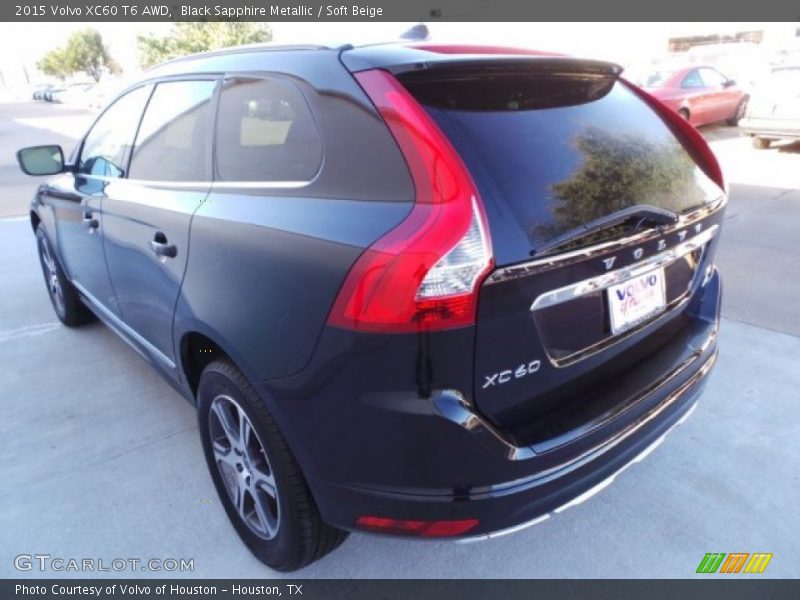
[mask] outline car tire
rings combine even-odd
[[[748,97],[744,97],[739,102],[732,117],[725,122],[730,126],[736,126],[744,116],[747,108]]]
[[[684,108],[678,109],[678,113],[682,118],[688,122],[690,118],[690,114],[688,110]]]
[[[205,458],[213,481],[228,517],[243,542],[260,561],[278,571],[293,571],[312,563],[341,545],[349,534],[324,523],[301,470],[272,416],[251,384],[234,364],[226,358],[212,362],[203,370],[198,387],[198,421]]]
[[[752,139],[753,146],[757,149],[768,149],[771,144],[771,139],[755,136]]]
[[[59,320],[65,325],[71,327],[81,325],[94,320],[95,316],[82,302],[77,291],[65,274],[49,240],[42,226],[40,224],[36,230],[36,235],[39,258],[52,306]]]

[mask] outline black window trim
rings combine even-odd
[[[308,187],[320,177],[325,164],[325,144],[320,125],[312,106],[302,88],[290,77],[271,72],[244,72],[233,71],[222,73],[185,73],[156,77],[139,81],[119,92],[104,108],[87,129],[71,156],[71,160],[75,165],[79,162],[85,140],[99,119],[122,97],[135,90],[149,85],[151,88],[137,122],[133,142],[125,158],[125,173],[123,177],[116,177],[82,174],[84,176],[103,181],[117,181],[124,180],[139,185],[175,189],[206,189],[214,190],[235,189],[299,189]],[[276,180],[229,181],[217,179],[216,158],[216,137],[219,100],[226,79],[246,79],[277,80],[293,86],[306,104],[321,141],[322,155],[318,169],[311,179],[300,181]],[[128,177],[132,151],[145,113],[156,87],[160,83],[176,81],[197,81],[200,80],[213,80],[217,82],[212,98],[210,136],[206,159],[209,163],[207,172],[209,176],[209,180],[180,182],[136,179]]]
[[[182,74],[175,76],[171,76],[150,80],[153,86],[141,114],[137,124],[133,142],[128,153],[124,179],[135,184],[157,187],[198,189],[211,187],[213,167],[214,127],[219,92],[223,78],[220,74]],[[194,181],[167,181],[132,178],[128,177],[135,147],[143,119],[158,85],[166,83],[181,82],[193,82],[195,81],[214,81],[215,85],[210,98],[211,127],[206,133],[206,145],[204,159],[204,172],[207,178]]]
[[[129,149],[124,158],[125,167],[124,176],[120,177],[112,177],[88,174],[79,174],[83,177],[90,177],[96,180],[111,182],[124,180],[138,185],[176,189],[184,188],[189,189],[197,189],[210,188],[213,182],[210,178],[203,181],[191,181],[181,182],[137,179],[128,177],[133,150],[141,125],[143,118],[158,84],[179,81],[215,81],[216,85],[211,97],[211,107],[212,115],[216,114],[216,102],[223,77],[221,73],[184,73],[180,74],[158,77],[138,81],[122,90],[109,102],[92,122],[85,132],[71,155],[70,160],[76,167],[79,163],[86,139],[96,124],[108,110],[126,95],[140,88],[150,86],[150,90],[137,121],[133,139]],[[213,126],[208,133],[209,138],[206,150],[206,173],[211,175],[211,150],[213,146],[213,135],[214,131]]]
[[[149,103],[151,97],[155,86],[151,81],[141,81],[124,89],[113,98],[93,120],[86,130],[70,156],[70,160],[75,170],[75,175],[102,181],[113,181],[127,178],[127,171],[129,164],[131,151],[146,108]],[[131,142],[129,149],[123,158],[123,162],[125,166],[123,177],[113,177],[96,175],[89,173],[79,173],[77,170],[79,167],[86,140],[92,132],[97,124],[118,101],[129,94],[134,92],[139,89],[147,87],[149,85],[151,86],[143,107],[139,115],[134,134],[134,138]]]

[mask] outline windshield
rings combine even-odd
[[[503,231],[503,239],[495,245],[498,263],[520,260],[564,233],[631,206],[648,205],[678,213],[692,210],[722,194],[698,166],[662,119],[653,110],[623,84],[612,79],[586,76],[521,76],[510,77],[435,79],[403,82],[423,104],[460,153],[475,180],[487,210],[492,231]]]

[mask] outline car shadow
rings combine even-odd
[[[800,154],[800,141],[789,141],[785,142],[773,142],[773,147],[779,152],[783,153],[796,154]]]

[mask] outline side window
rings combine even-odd
[[[96,122],[84,140],[78,164],[78,173],[108,177],[124,177],[126,160],[132,144],[143,109],[152,88],[148,85],[131,91],[120,98],[105,111]]]
[[[316,174],[322,162],[322,142],[309,108],[300,91],[292,84],[279,80],[238,78],[226,80],[221,93],[218,111],[215,154],[218,179],[230,181],[308,181]]]
[[[725,77],[721,75],[718,71],[708,68],[704,68],[700,70],[702,79],[706,86],[713,87],[723,87],[726,81],[727,81]]]
[[[134,146],[130,168],[129,177],[133,179],[177,182],[182,181],[201,181],[210,179],[206,163],[208,138],[211,119],[211,102],[216,81],[174,81],[158,83],[145,111]]]
[[[699,71],[695,69],[685,76],[680,87],[685,88],[701,88],[705,86],[704,82],[700,75]]]

